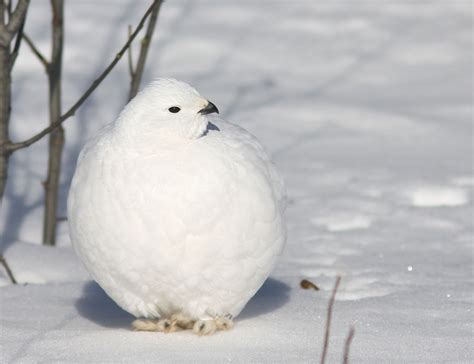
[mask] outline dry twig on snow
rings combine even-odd
[[[337,276],[335,284],[328,304],[326,322],[325,333],[322,353],[320,363],[323,364],[326,362],[326,359],[329,345],[330,331],[332,316],[333,307],[335,302],[335,298],[339,285],[340,285],[341,277]],[[343,360],[343,364],[349,364],[349,352],[351,343],[355,333],[355,328],[351,327],[348,335],[345,342],[344,349]]]
[[[12,284],[17,284],[17,282],[10,267],[5,258],[3,255],[0,255],[0,263],[4,268]]]
[[[355,328],[353,327],[351,327],[349,331],[349,333],[346,339],[344,347],[343,364],[348,364],[349,362],[349,356],[350,346],[355,333]]]

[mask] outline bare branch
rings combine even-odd
[[[15,35],[13,34],[17,33],[23,22],[29,5],[30,0],[18,0],[18,1],[17,5],[10,18],[7,27],[7,29],[10,34],[10,39]]]
[[[341,276],[337,276],[336,280],[330,299],[327,310],[327,315],[324,341],[320,364],[324,364],[326,360],[327,352],[329,344],[330,330],[332,315],[333,306],[335,301],[335,297],[341,280]]]
[[[133,57],[132,52],[133,46],[131,45],[128,50],[128,59],[129,73],[131,78],[133,79],[134,75]],[[130,25],[128,25],[128,37],[130,37],[132,33],[132,26]]]
[[[135,30],[113,60],[102,73],[91,85],[85,92],[67,112],[61,116],[61,118],[34,136],[22,142],[12,143],[7,144],[7,148],[10,153],[20,149],[28,147],[41,139],[59,126],[70,117],[74,115],[77,110],[101,83],[112,70],[125,53],[143,26],[146,20],[150,15],[156,4],[158,4],[160,0],[155,0],[151,6],[146,11]]]
[[[60,126],[50,133],[49,140],[47,178],[44,185],[45,189],[45,207],[43,217],[43,245],[55,245],[56,241],[56,236],[58,195],[62,155],[64,143],[64,129]],[[50,125],[61,118],[61,85],[62,63],[64,36],[64,0],[51,0],[52,18],[52,45],[51,60],[47,69],[49,88],[49,107]]]
[[[3,46],[7,44],[8,44],[8,34],[5,24],[5,5],[4,0],[0,1],[0,27],[1,45]],[[10,5],[11,4],[7,4],[7,13],[9,13],[8,8],[9,10]]]
[[[130,86],[129,100],[131,100],[138,92],[143,73],[148,51],[156,24],[159,12],[162,2],[163,1],[159,0],[154,2],[155,3],[147,28],[145,36],[141,41],[141,45],[139,57],[137,62],[136,69],[132,72],[131,87]]]
[[[15,44],[13,50],[11,57],[10,64],[10,69],[12,69],[17,58],[19,51],[19,50],[23,36],[23,32],[26,18],[25,16],[16,36]]]
[[[12,63],[11,44],[13,39],[19,30],[24,21],[29,4],[29,0],[18,0],[16,8],[8,20],[8,24],[5,24],[5,10],[9,14],[10,3],[6,5],[4,0],[0,0],[0,5],[0,203],[3,198],[8,174],[8,164],[11,152],[7,149],[11,143],[9,133],[9,128],[11,105],[11,67]]]
[[[11,269],[10,269],[9,265],[3,255],[0,255],[0,263],[4,268],[12,284],[17,284],[17,282],[13,274]]]
[[[23,38],[28,45],[31,50],[36,56],[43,65],[45,68],[47,70],[49,66],[49,63],[45,57],[34,44],[29,36],[25,33],[23,33]]]
[[[349,364],[349,356],[350,346],[355,333],[355,328],[353,327],[351,327],[348,335],[345,342],[344,349],[343,364]]]

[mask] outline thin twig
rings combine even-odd
[[[132,73],[130,91],[128,101],[135,97],[138,91],[143,74],[146,60],[149,48],[156,24],[159,12],[163,0],[158,0],[153,10],[149,20],[145,36],[142,40],[138,59],[135,70],[132,69]]]
[[[22,37],[28,45],[33,53],[34,53],[45,68],[47,70],[49,66],[49,63],[45,57],[34,44],[29,36],[25,33],[23,33]]]
[[[330,299],[327,310],[327,315],[324,341],[320,364],[324,364],[326,360],[327,352],[329,344],[330,330],[332,315],[333,306],[335,301],[335,297],[341,280],[341,276],[337,276],[336,280]]]
[[[9,278],[12,283],[13,284],[17,284],[17,282],[6,260],[3,255],[0,255],[0,263],[5,269]]]
[[[350,346],[355,333],[355,328],[353,327],[351,327],[348,335],[345,342],[344,349],[343,364],[349,364],[349,358]]]
[[[60,119],[30,138],[22,142],[12,143],[8,144],[7,148],[10,153],[29,146],[38,141],[62,124],[65,120],[74,115],[77,110],[92,93],[101,83],[112,70],[122,57],[141,29],[154,8],[160,1],[159,0],[155,0],[151,6],[146,11],[132,35],[117,54],[109,65],[95,81],[91,85],[86,91],[66,113],[62,115]]]
[[[131,78],[133,79],[134,75],[133,56],[132,52],[133,46],[131,45],[128,50],[128,59],[129,73]],[[132,26],[130,25],[128,25],[128,37],[130,37],[132,33]]]

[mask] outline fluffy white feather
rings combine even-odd
[[[199,112],[209,104],[190,85],[170,79],[157,79],[127,105],[117,120],[103,129],[101,133],[87,143],[80,155],[68,199],[68,218],[72,243],[77,253],[93,277],[116,303],[135,316],[148,318],[167,317],[180,312],[194,320],[201,320],[229,314],[236,316],[268,277],[283,247],[286,237],[284,219],[285,190],[282,180],[260,143],[244,129],[216,118],[210,124],[208,116]],[[170,113],[169,107],[180,107],[179,113]]]

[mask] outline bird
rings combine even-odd
[[[174,332],[188,329],[198,335],[207,335],[234,327],[234,320],[267,279],[277,262],[286,242],[285,208],[287,197],[284,181],[262,144],[251,134],[241,127],[218,118],[218,108],[186,83],[168,78],[154,79],[126,105],[115,121],[105,126],[85,144],[79,155],[68,196],[67,207],[70,240],[76,253],[92,277],[118,306],[135,317],[131,327],[138,331]]]

